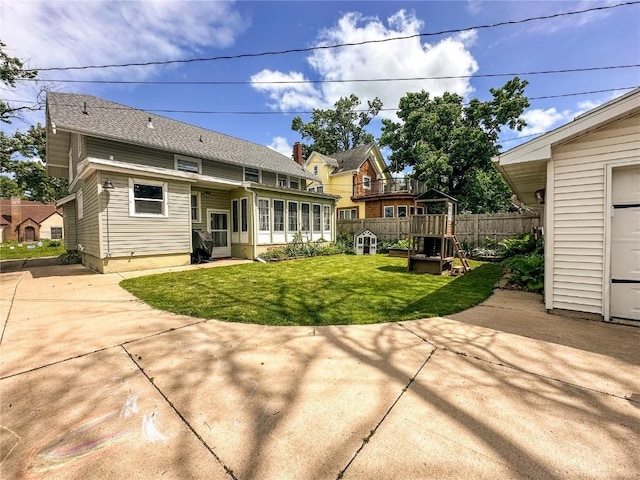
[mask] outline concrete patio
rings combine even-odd
[[[452,316],[391,324],[339,327],[269,327],[201,320],[154,310],[117,286],[120,279],[141,273],[97,275],[77,265],[61,266],[36,262],[0,267],[0,318],[3,324],[0,351],[0,478],[338,479],[505,478],[513,479],[640,478],[640,329],[547,315],[538,295],[499,290],[482,305]],[[213,268],[233,261],[194,267]]]

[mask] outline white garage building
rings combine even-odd
[[[640,87],[579,116],[570,123],[493,158],[497,167],[519,198],[528,205],[542,207],[545,238],[545,303],[547,310],[562,313],[573,313],[585,318],[595,318],[640,326]]]

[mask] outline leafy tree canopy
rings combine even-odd
[[[61,198],[68,193],[67,188],[68,183],[66,179],[48,177],[44,166],[45,154],[46,129],[39,123],[30,127],[26,133],[18,131],[10,135],[0,130],[0,196],[6,198],[13,196],[21,196],[28,199],[47,202]],[[3,50],[6,45],[0,40],[0,82],[9,87],[15,87],[16,80],[33,78],[37,77],[37,72],[32,70],[23,70],[23,63],[20,59],[7,55]],[[41,107],[13,107],[0,98],[0,123],[10,124],[12,119],[17,118],[27,110],[37,110]],[[39,157],[42,161],[34,159]]]
[[[379,112],[382,107],[382,101],[377,97],[372,101],[367,101],[368,109],[364,111],[356,111],[361,103],[358,97],[352,94],[348,97],[342,97],[334,104],[335,108],[326,110],[314,109],[312,113],[311,121],[306,123],[298,116],[293,119],[291,129],[300,133],[303,139],[312,140],[312,144],[303,144],[303,155],[306,159],[313,151],[326,155],[330,155],[348,150],[374,141],[373,135],[366,132],[365,128]]]
[[[515,77],[499,89],[489,89],[494,99],[487,101],[471,100],[467,105],[463,105],[463,98],[457,94],[445,93],[440,97],[431,98],[428,92],[409,93],[400,100],[398,115],[400,123],[384,119],[380,144],[389,147],[392,152],[390,157],[391,169],[402,170],[407,167],[413,167],[412,176],[426,183],[428,187],[435,188],[458,198],[460,211],[483,213],[505,211],[511,206],[511,192],[501,176],[492,165],[491,157],[497,154],[501,147],[497,142],[501,128],[506,127],[520,131],[527,124],[520,117],[529,103],[523,92],[528,82]]]

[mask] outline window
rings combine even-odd
[[[199,174],[202,173],[202,167],[201,160],[196,158],[192,158],[179,156],[175,155],[174,160],[175,170],[186,172]]]
[[[364,175],[366,176],[363,176],[363,188],[366,189],[371,189],[371,178],[372,177]]]
[[[190,202],[191,209],[191,220],[196,223],[201,223],[200,212],[200,192],[191,192],[191,204]]]
[[[77,219],[79,220],[83,219],[84,204],[83,203],[83,193],[81,189],[80,191],[78,191],[76,195],[77,213]]]
[[[308,187],[307,191],[308,190],[310,192],[315,192],[315,187]]]
[[[260,183],[260,170],[255,168],[245,167],[244,170],[244,180],[248,182],[251,182]]]
[[[342,209],[338,211],[338,218],[341,219],[356,219],[358,218],[357,213],[357,208],[352,208],[350,209]]]
[[[306,203],[301,203],[301,223],[302,231],[307,232],[311,231],[310,230],[310,204]]]
[[[238,210],[238,200],[232,200],[232,232],[236,234],[239,230],[239,224],[238,219],[239,221]]]
[[[417,209],[416,210],[418,215],[423,215],[424,213],[424,208],[422,207],[417,207]]]
[[[51,239],[62,239],[62,231],[63,231],[62,227],[51,227]]]
[[[316,188],[316,192],[319,193],[323,193],[323,185],[318,185]]]
[[[324,212],[323,219],[324,224],[323,228],[325,232],[327,232],[331,230],[331,209],[329,205],[324,205],[323,208],[323,214]]]
[[[294,233],[298,231],[298,202],[288,202],[288,230],[290,233]]]
[[[397,209],[397,216],[403,218],[407,216],[407,206],[398,206]]]
[[[390,218],[394,217],[394,206],[385,206],[384,209],[384,217],[386,218]]]
[[[167,183],[148,180],[130,179],[129,178],[130,196],[130,216],[136,216],[167,217]]]
[[[288,181],[288,177],[285,175],[278,174],[277,177],[277,183],[278,187],[284,187],[284,188],[288,187],[289,183]]]
[[[318,165],[314,165],[313,168],[313,173],[314,175],[318,175]]]
[[[273,200],[274,220],[274,224],[273,231],[279,233],[284,232],[285,228],[284,215],[284,206],[285,202],[282,200]]]
[[[241,219],[241,232],[248,232],[248,202],[247,198],[242,198],[241,201],[241,213],[240,211]]]
[[[321,229],[321,205],[317,204],[313,204],[313,231],[318,233]]]
[[[259,227],[259,231],[270,231],[270,208],[268,199],[259,199],[258,202]]]
[[[293,189],[299,189],[300,187],[299,179],[295,178],[290,178],[289,181],[289,187]]]

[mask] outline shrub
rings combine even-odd
[[[389,249],[396,248],[410,248],[410,239],[399,239],[392,241],[384,241],[378,242],[377,249],[377,253],[387,253]]]
[[[336,239],[335,243],[337,248],[343,253],[352,253],[354,246],[353,235],[343,231],[338,233]]]
[[[323,240],[303,242],[301,236],[296,235],[293,241],[284,246],[271,248],[266,252],[260,255],[261,259],[274,261],[281,260],[304,257],[310,257],[343,253],[342,246]]]
[[[507,258],[519,255],[536,254],[542,254],[544,249],[543,246],[543,241],[542,237],[536,239],[534,235],[530,233],[525,233],[513,238],[505,240],[499,243],[499,246],[502,252],[503,256]]]
[[[62,243],[58,240],[46,240],[45,242],[46,246],[53,247],[59,247],[61,244]]]
[[[536,292],[542,292],[544,287],[544,255],[537,253],[533,253],[526,255],[517,255],[503,261],[503,266],[511,273],[511,277],[509,283],[529,291]]]
[[[62,265],[80,264],[82,260],[81,255],[78,251],[69,251],[60,255],[58,258],[58,263]]]

